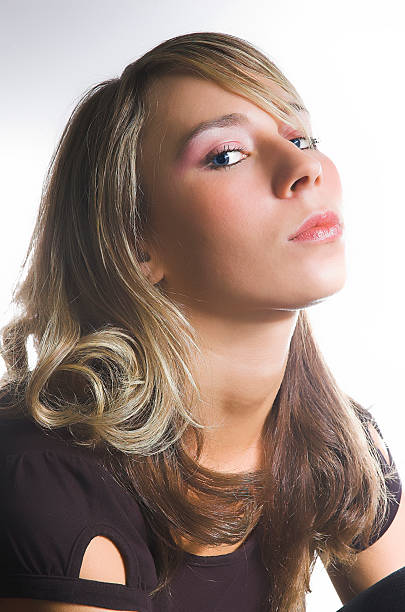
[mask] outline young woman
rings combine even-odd
[[[8,369],[3,381],[0,436],[2,501],[0,610],[52,611],[99,610],[218,612],[303,612],[314,562],[320,556],[343,603],[356,601],[392,576],[401,577],[405,559],[405,509],[398,472],[371,413],[339,388],[315,343],[305,309],[342,289],[346,278],[341,184],[334,163],[316,147],[307,110],[296,89],[269,59],[247,42],[228,34],[191,33],[167,40],[130,65],[120,77],[93,86],[73,112],[53,158],[29,252],[27,273],[14,297],[20,314],[3,329],[2,353]],[[27,340],[32,338],[38,356],[34,367],[28,367]]]

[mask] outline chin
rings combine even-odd
[[[295,310],[305,308],[320,303],[339,292],[344,288],[346,280],[346,274],[336,275],[328,274],[330,275],[323,278],[302,280],[299,286],[296,284],[279,292],[276,300],[270,298],[271,306],[272,309],[286,310]]]
[[[329,262],[328,265],[313,267],[311,269],[304,271],[300,279],[300,290],[297,291],[297,285],[293,288],[298,298],[299,294],[303,294],[304,300],[310,303],[317,303],[322,300],[337,293],[343,289],[346,283],[347,277],[346,260],[341,260],[338,262]]]
[[[306,295],[296,296],[295,302],[297,308],[303,308],[317,304],[322,302],[341,291],[345,285],[345,281],[338,283],[329,283],[328,285],[313,291],[312,292],[308,291]]]

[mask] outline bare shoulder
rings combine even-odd
[[[387,448],[381,437],[380,437],[378,433],[371,423],[368,424],[368,429],[373,440],[376,446],[382,453],[388,464],[390,461],[388,453]]]

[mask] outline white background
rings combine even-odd
[[[180,34],[196,31],[220,31],[243,37],[267,53],[298,89],[311,113],[314,133],[321,140],[319,148],[334,161],[341,176],[348,259],[348,277],[345,289],[309,310],[316,337],[334,374],[342,388],[373,411],[405,482],[403,381],[405,376],[403,353],[405,337],[403,318],[404,284],[404,154],[404,64],[403,21],[400,17],[401,2],[328,2],[324,0],[247,2],[238,0],[170,1],[104,0],[2,0],[1,62],[2,94],[0,153],[1,157],[0,259],[1,263],[0,325],[7,321],[12,290],[23,261],[39,203],[43,178],[61,130],[81,93],[91,85],[121,73],[125,66],[161,41]],[[307,598],[308,612],[335,611],[342,605],[321,564],[317,563],[311,582],[312,593]]]

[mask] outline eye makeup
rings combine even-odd
[[[223,169],[230,169],[238,164],[248,157],[249,157],[247,149],[240,145],[226,143],[208,154],[205,158],[205,168],[216,170]],[[310,143],[309,146],[303,148],[299,147],[302,150],[312,149],[316,150],[319,143],[319,138],[310,137],[309,140],[304,136],[295,136],[290,139],[291,142],[296,141],[305,141]],[[216,158],[222,158],[222,161],[234,157],[231,153],[239,153],[243,155],[242,159],[233,163],[225,165],[214,163]]]

